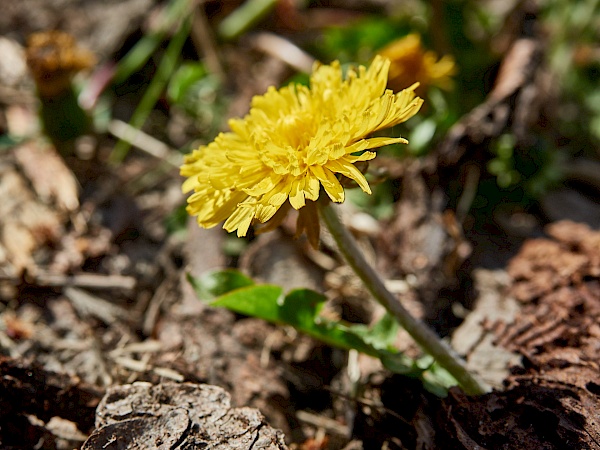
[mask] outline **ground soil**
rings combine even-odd
[[[471,398],[455,386],[443,399],[424,389],[420,380],[386,372],[378,361],[321,344],[286,328],[207,306],[197,299],[185,275],[199,276],[214,268],[237,267],[261,281],[324,291],[330,300],[328,314],[366,324],[382,314],[342,262],[325,233],[319,251],[294,238],[293,219],[277,231],[238,242],[219,229],[200,230],[190,218],[183,230],[172,232],[173,213],[183,202],[177,168],[135,148],[120,166],[106,163],[116,138],[109,133],[97,133],[77,142],[78,156],[63,157],[38,134],[0,153],[0,447],[7,449],[191,448],[402,449],[600,449],[600,238],[595,205],[568,202],[581,192],[570,184],[560,187],[561,197],[551,197],[552,209],[531,212],[499,207],[487,216],[469,216],[451,195],[457,180],[469,180],[474,168],[486,165],[485,143],[509,130],[524,140],[548,104],[527,101],[534,90],[543,88],[543,47],[536,37],[512,34],[498,78],[487,100],[458,122],[438,148],[423,160],[373,162],[387,166],[399,189],[392,218],[380,223],[348,207],[343,216],[384,277],[394,283],[406,307],[448,339],[493,391]],[[5,86],[0,91],[0,131],[30,130],[36,122],[35,90],[25,67],[22,47],[29,32],[53,27],[67,30],[105,61],[118,56],[148,28],[161,6],[156,1],[91,2],[29,0],[11,3],[0,19],[0,43],[15,63],[0,66]],[[230,115],[244,114],[251,96],[282,82],[292,71],[281,59],[263,54],[250,39],[222,48],[224,60],[245,77],[230,77]],[[173,147],[183,146],[197,129],[182,114],[159,105],[144,130]],[[131,92],[114,97],[114,114],[129,115],[139,97]],[[397,346],[412,357],[420,354],[408,337],[400,333]],[[218,17],[217,2],[205,2],[209,18]],[[331,11],[315,9],[313,18],[330,19]],[[276,30],[290,25],[275,16]],[[365,2],[364,9],[382,8],[377,2]],[[551,220],[557,208],[563,220]],[[473,187],[464,182],[464,196]]]

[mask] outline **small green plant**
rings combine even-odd
[[[310,86],[289,85],[277,90],[272,86],[265,95],[253,97],[251,111],[242,119],[229,120],[230,132],[222,133],[211,143],[195,150],[187,156],[180,170],[184,177],[183,192],[189,192],[187,212],[196,217],[200,227],[211,228],[224,221],[223,228],[243,238],[254,223],[262,223],[262,232],[275,228],[292,208],[298,211],[297,234],[305,233],[314,248],[319,244],[319,217],[331,233],[340,252],[371,294],[387,311],[390,317],[407,331],[420,346],[470,394],[482,394],[487,388],[467,371],[463,363],[441,339],[423,323],[413,317],[387,289],[379,276],[367,262],[350,234],[339,219],[331,204],[345,201],[343,178],[351,179],[366,193],[371,194],[369,183],[360,168],[362,163],[376,157],[375,149],[391,144],[408,143],[403,137],[380,136],[383,131],[408,120],[418,112],[423,102],[415,93],[418,83],[396,93],[386,88],[390,61],[377,55],[369,68],[348,69],[344,78],[340,62],[317,66],[310,80]],[[319,313],[325,300],[323,296],[304,289],[284,294],[281,287],[268,285],[251,286],[249,280],[221,275],[237,288],[213,301],[212,305],[224,307],[275,322],[289,324],[301,331],[333,345],[358,350],[380,358],[388,367],[425,376],[422,367],[390,348],[386,330],[393,331],[388,318],[370,330],[324,319]],[[196,283],[201,299],[206,292],[220,293],[221,278]],[[445,384],[438,382],[435,387],[443,388]]]
[[[308,289],[296,289],[286,293],[279,285],[258,284],[238,271],[225,270],[206,273],[200,278],[187,277],[197,293],[198,298],[215,307],[223,307],[240,314],[259,318],[275,324],[292,326],[297,330],[329,345],[346,350],[355,350],[380,359],[386,368],[393,372],[422,379],[425,387],[432,392],[441,396],[445,395],[448,388],[456,384],[456,380],[428,356],[415,360],[409,358],[394,348],[392,344],[397,335],[399,327],[398,322],[388,314],[384,315],[381,320],[371,327],[332,320],[320,315],[327,299],[323,295]]]

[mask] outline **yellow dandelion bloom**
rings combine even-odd
[[[452,76],[458,73],[452,56],[443,56],[440,60],[434,51],[427,51],[422,47],[420,35],[416,34],[410,34],[400,39],[394,41],[379,51],[379,55],[391,61],[388,86],[394,90],[398,90],[411,85],[417,81],[421,84],[419,89],[424,90],[430,86],[437,86],[443,89],[451,89],[453,84]]]
[[[314,203],[323,190],[333,202],[344,202],[344,190],[340,181],[342,176],[355,181],[365,193],[371,193],[367,179],[354,163],[373,159],[377,155],[371,150],[391,143],[408,143],[404,138],[382,137],[369,137],[370,133],[402,123],[417,113],[423,101],[413,94],[417,84],[396,94],[386,89],[389,61],[377,56],[368,69],[360,65],[357,71],[349,70],[344,80],[339,62],[316,66],[310,79],[310,88],[300,85],[290,85],[277,90],[271,86],[265,95],[253,97],[250,112],[242,119],[229,120],[230,132],[219,134],[213,142],[188,154],[181,168],[181,175],[188,178],[183,183],[183,193],[193,192],[188,199],[187,213],[197,217],[198,224],[206,229],[224,221],[225,230],[245,236],[253,222],[268,223],[268,229],[280,223],[289,207],[299,210],[298,233],[306,231],[313,246],[318,240],[318,220]]]

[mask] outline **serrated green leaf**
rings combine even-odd
[[[385,368],[394,373],[410,376],[418,376],[423,372],[415,363],[415,361],[399,352],[380,350],[378,356]]]
[[[296,289],[286,295],[280,307],[279,321],[291,325],[299,331],[309,335],[330,345],[349,350],[353,349],[376,356],[376,350],[355,333],[347,326],[340,322],[327,320],[319,315],[327,298],[320,293],[307,289]]]
[[[420,375],[424,388],[430,392],[440,397],[445,397],[449,388],[458,384],[457,380],[445,369],[438,365],[431,356],[427,355],[415,361],[415,364],[421,367],[424,367],[425,363],[428,363],[427,367]]]
[[[376,349],[366,342],[359,336],[350,330],[350,328],[341,323],[319,318],[317,322],[303,326],[294,326],[300,331],[333,346],[347,350],[353,349],[366,354],[377,357],[378,353]]]
[[[407,376],[421,379],[425,389],[434,394],[440,397],[445,397],[449,388],[458,384],[455,378],[448,372],[436,363],[431,356],[426,355],[416,360],[410,358],[399,352],[389,352],[381,351],[379,357],[385,368],[395,373]]]

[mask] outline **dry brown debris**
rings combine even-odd
[[[568,365],[599,367],[600,321],[600,232],[592,230],[586,225],[563,221],[548,226],[547,233],[553,239],[537,239],[526,242],[521,251],[510,263],[508,270],[514,281],[511,292],[517,299],[526,304],[519,319],[501,333],[501,344],[525,355],[540,368],[556,367]]]
[[[220,387],[187,383],[165,383],[154,385],[147,383],[136,383],[131,385],[115,386],[110,388],[98,407],[96,418],[97,429],[81,448],[88,450],[112,448],[127,449],[188,448],[259,449],[286,449],[282,432],[270,427],[258,410],[250,408],[232,408],[229,394]]]
[[[36,251],[46,244],[57,243],[64,232],[64,226],[69,214],[79,206],[77,181],[53,148],[30,140],[0,159],[0,196],[3,200],[0,204],[0,268],[0,276],[17,277],[26,269],[34,273],[36,264],[34,260]]]
[[[600,281],[599,273],[600,232],[581,224],[566,221],[552,224],[546,229],[549,238],[528,240],[507,267],[513,281],[503,295],[518,297],[521,308],[512,322],[498,320],[487,327],[497,335],[496,344],[522,356],[524,366],[513,367],[513,373],[505,381],[506,390],[469,398],[456,388],[443,400],[421,396],[417,410],[407,407],[408,392],[385,393],[385,385],[371,387],[381,389],[383,406],[402,416],[403,421],[388,413],[374,426],[385,440],[404,439],[394,448],[495,449],[600,449],[600,422],[597,417],[600,406]],[[433,422],[427,434],[420,434],[418,420],[420,407]],[[412,443],[411,438],[422,443],[420,447]]]
[[[2,431],[0,435],[0,445],[4,448],[41,448],[36,445],[42,445],[46,448],[72,448],[76,445],[80,445],[82,440],[77,436],[93,428],[95,410],[103,393],[100,389],[84,383],[76,377],[47,371],[37,365],[9,358],[0,357],[0,427]],[[70,423],[73,430],[82,430],[72,434],[71,438],[63,439],[56,433],[49,432],[49,425],[52,420],[56,421],[57,417],[62,418],[63,424]]]
[[[591,230],[587,225],[566,221],[561,221],[548,226],[546,231],[553,240],[543,239],[535,239],[526,242],[518,256],[510,263],[508,270],[515,282],[511,293],[522,302],[540,301],[540,297],[551,294],[562,287],[571,288],[577,288],[585,285],[584,280],[600,276],[600,232]]]
[[[527,242],[517,256],[511,261],[508,270],[514,281],[511,291],[525,306],[513,324],[503,327],[498,334],[500,344],[523,355],[526,363],[525,369],[508,380],[507,384],[514,390],[525,389],[530,392],[541,390],[551,392],[557,404],[551,405],[546,401],[532,406],[559,418],[558,430],[577,430],[582,448],[600,448],[600,424],[598,420],[598,410],[600,406],[600,266],[600,231],[590,229],[587,225],[566,221],[561,221],[548,226],[546,230],[551,239],[536,239]],[[530,402],[541,400],[528,395]]]

